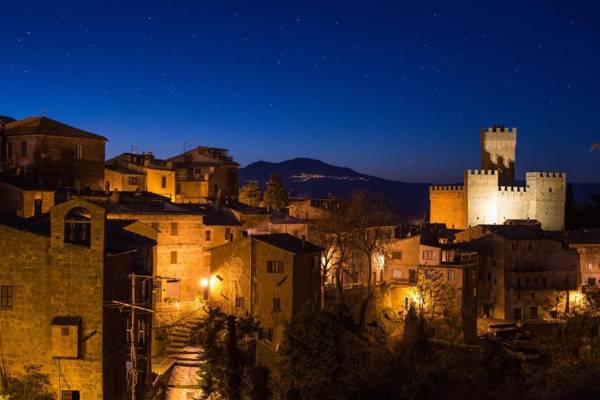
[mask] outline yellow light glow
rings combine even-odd
[[[206,278],[202,278],[200,281],[200,286],[204,288],[209,286],[209,280]]]

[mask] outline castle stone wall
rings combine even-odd
[[[531,172],[526,174],[526,180],[528,188],[530,192],[530,213],[534,219],[538,220],[546,230],[560,230],[564,229],[565,208],[566,194],[566,174],[554,172]]]
[[[445,223],[449,228],[462,229],[466,228],[466,200],[464,186],[432,186],[430,189],[430,221],[433,223]]]
[[[498,210],[497,202],[498,198],[498,171],[490,170],[466,170],[464,179],[467,196],[467,226],[473,226],[483,224],[495,224],[498,220],[497,214]]]

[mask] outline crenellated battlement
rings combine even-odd
[[[430,186],[430,191],[453,191],[457,192],[460,191],[464,191],[464,186],[460,185],[437,185],[433,186],[434,185]]]
[[[499,186],[498,189],[499,192],[524,193],[528,192],[527,191],[527,188],[523,186]]]
[[[503,125],[496,125],[486,128],[481,128],[480,131],[481,135],[486,137],[486,139],[507,140],[513,140],[516,138],[517,130],[516,128],[510,128]]]
[[[535,179],[540,178],[553,178],[566,179],[566,173],[558,172],[529,172],[525,174],[527,179],[531,178]]]
[[[468,175],[497,175],[499,171],[495,170],[470,170],[470,169],[466,171]]]

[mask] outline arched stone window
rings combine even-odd
[[[65,242],[82,245],[90,247],[91,225],[89,212],[85,208],[79,207],[71,209],[65,217],[64,225],[65,229],[65,234],[64,236]]]

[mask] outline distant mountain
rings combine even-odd
[[[390,199],[393,209],[402,220],[412,222],[422,219],[429,208],[428,183],[408,183],[380,178],[359,173],[349,168],[334,166],[316,159],[304,158],[296,158],[291,160],[275,163],[263,161],[254,162],[239,170],[239,179],[240,185],[249,180],[258,181],[263,190],[272,172],[277,172],[282,178],[287,189],[295,196],[318,197],[324,197],[330,194],[339,197],[349,197],[353,192],[364,190],[375,193],[383,193]],[[587,201],[593,193],[600,193],[600,183],[572,183],[573,191],[576,202],[581,203]]]
[[[241,185],[248,180],[257,180],[264,191],[266,183],[273,172],[277,172],[281,177],[287,189],[295,196],[318,197],[324,197],[330,194],[339,197],[349,197],[353,192],[364,190],[374,193],[382,193],[389,198],[393,208],[400,218],[407,221],[414,221],[423,218],[424,214],[428,209],[428,190],[429,184],[421,183],[408,183],[384,179],[359,173],[349,168],[334,166],[318,160],[307,158],[296,158],[279,163],[260,161],[252,163],[240,169],[238,177]]]

